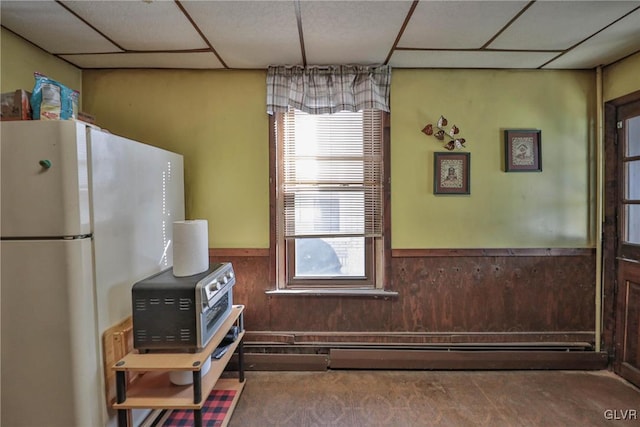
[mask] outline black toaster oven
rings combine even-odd
[[[144,352],[163,350],[197,351],[206,346],[230,311],[233,303],[232,289],[235,284],[235,274],[231,263],[216,263],[210,265],[208,270],[199,274],[183,277],[174,277],[172,267],[135,283],[132,288],[132,316],[134,343],[134,348]]]

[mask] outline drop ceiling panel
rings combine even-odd
[[[552,62],[543,68],[583,68],[587,69],[609,64],[621,58],[640,51],[640,9],[614,25],[604,30]]]
[[[206,1],[186,1],[182,3],[185,9],[229,68],[264,68],[272,64],[302,64],[302,57],[297,26],[294,1],[285,1]]]
[[[108,54],[70,55],[62,55],[63,58],[81,68],[169,68],[200,69],[218,69],[223,67],[213,53],[209,52],[198,52],[196,53],[130,53]]]
[[[416,8],[399,42],[398,47],[420,48],[465,49],[480,48],[499,32],[503,27],[527,5],[528,1],[421,1]],[[473,23],[483,23],[480,25],[473,25]]]
[[[2,0],[0,4],[0,21],[3,26],[50,53],[117,52],[118,48],[91,28],[54,1],[6,1]]]
[[[206,44],[178,7],[174,1],[153,1],[147,2],[140,0],[136,1],[64,1],[67,6],[109,38],[126,50],[178,50],[207,48]]]
[[[390,51],[400,30],[411,5],[411,1],[300,1],[306,58],[309,65],[358,63],[373,64],[383,63]]]
[[[492,69],[503,68],[522,69],[539,67],[557,55],[557,53],[537,52],[532,53],[524,52],[467,51],[422,51],[401,50],[393,52],[390,62],[391,67],[406,68],[485,68]]]
[[[397,49],[392,53],[390,64],[397,68],[538,68],[552,60],[545,68],[572,69],[607,65],[640,50],[640,0],[536,0],[464,0],[344,0],[338,1],[316,0],[135,0],[122,1],[102,0],[57,0],[25,1],[0,0],[0,22],[3,27],[47,51],[83,68],[202,68],[263,69],[272,64],[303,64],[303,50],[307,65],[338,64],[378,64],[384,62],[400,34]],[[402,34],[401,29],[413,4],[415,8]],[[297,24],[300,24],[304,42],[302,46]],[[494,37],[495,41],[484,50],[485,44]],[[219,55],[207,51],[211,45]],[[297,21],[296,4],[301,21]],[[563,56],[557,55],[570,48]]]
[[[565,50],[587,38],[640,5],[640,1],[538,1],[519,17],[513,24],[497,37],[489,47],[496,49]]]

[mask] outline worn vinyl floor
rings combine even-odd
[[[246,385],[228,427],[278,426],[299,427],[331,426],[358,427],[471,426],[576,426],[640,426],[640,390],[607,371],[345,371],[340,370],[321,372],[246,372]]]

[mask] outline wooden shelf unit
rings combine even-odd
[[[201,426],[201,411],[211,390],[236,390],[236,395],[225,420],[229,419],[244,387],[243,341],[244,335],[243,315],[244,305],[234,305],[228,317],[204,349],[196,353],[182,352],[139,353],[131,352],[114,364],[112,369],[116,371],[117,393],[117,400],[113,407],[118,410],[118,427],[128,427],[128,409],[189,409],[194,411],[194,426]],[[229,347],[225,354],[219,359],[212,359],[209,371],[204,375],[200,375],[200,369],[222,341],[228,332],[237,323],[239,331],[238,337]],[[169,382],[170,371],[191,371],[195,374],[193,384],[179,386]],[[236,349],[238,351],[239,379],[219,379]],[[138,372],[138,377],[127,387],[126,379],[127,373]]]

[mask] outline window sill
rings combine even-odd
[[[379,289],[285,289],[283,290],[274,290],[266,291],[265,293],[270,296],[335,296],[364,297],[390,299],[398,297],[398,292]]]

